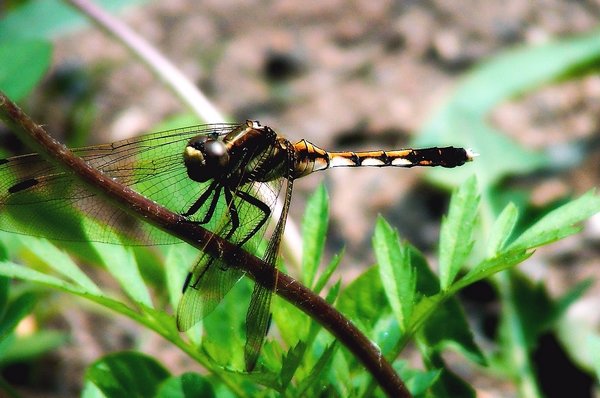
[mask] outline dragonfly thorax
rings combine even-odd
[[[199,182],[205,182],[216,177],[221,175],[227,168],[230,159],[228,151],[224,142],[217,137],[214,138],[210,136],[201,135],[193,138],[188,142],[184,152],[184,161],[188,176],[193,180]]]

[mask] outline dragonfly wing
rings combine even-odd
[[[250,303],[249,309],[246,318],[246,341],[244,351],[246,370],[249,372],[253,370],[256,364],[267,333],[269,328],[270,320],[270,306],[272,295],[272,291],[258,284],[255,284]]]
[[[277,280],[275,279],[268,284],[272,285],[268,288],[256,282],[253,291],[248,312],[246,318],[246,342],[244,351],[246,370],[249,372],[253,370],[256,364],[270,325],[271,312],[270,307],[273,292],[277,287]],[[263,259],[270,267],[274,268],[279,250],[280,244],[283,234],[292,193],[293,179],[286,179],[285,187],[283,189],[284,194],[282,210],[264,255]],[[275,192],[277,197],[281,189],[281,184]]]
[[[178,305],[176,318],[178,330],[185,331],[193,326],[213,311],[223,298],[235,284],[239,281],[244,273],[238,269],[229,267],[220,260],[205,254],[204,253],[188,278],[184,287],[184,293]]]
[[[129,216],[126,212],[107,203],[90,191],[71,173],[60,169],[36,154],[0,159],[0,229],[7,231],[45,237],[50,239],[72,241],[92,241],[149,245],[179,242],[178,240]],[[188,178],[182,154],[189,139],[196,135],[209,134],[223,135],[232,130],[236,125],[222,124],[192,127],[146,135],[109,144],[86,147],[72,150],[75,154],[106,175],[175,212],[183,214],[207,187]],[[81,214],[85,214],[90,222],[82,221]]]

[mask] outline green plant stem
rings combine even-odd
[[[508,325],[507,330],[507,337],[509,350],[508,355],[512,371],[513,380],[517,385],[520,393],[519,396],[526,398],[540,398],[542,395],[536,382],[536,378],[529,355],[521,321],[516,308],[518,304],[512,294],[512,283],[510,275],[510,270],[497,274],[494,278],[499,288],[502,312],[505,324]]]
[[[502,315],[508,327],[508,338],[510,342],[510,353],[509,358],[511,362],[511,368],[514,369],[513,376],[513,381],[517,384],[522,397],[530,398],[541,397],[540,393],[527,349],[527,345],[524,339],[522,326],[516,308],[517,305],[511,292],[512,291],[510,274],[511,270],[507,270],[492,276],[498,287],[502,311]],[[484,190],[482,194],[481,209],[481,226],[484,236],[490,235],[495,215],[491,205],[491,201],[488,190]]]

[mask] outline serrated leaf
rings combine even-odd
[[[502,250],[510,238],[518,219],[518,208],[511,202],[505,207],[496,220],[492,227],[487,247],[488,257],[493,257]]]
[[[600,196],[596,195],[594,191],[590,191],[576,199],[552,211],[537,222],[518,237],[508,248],[509,250],[530,249],[545,245],[581,231],[577,224],[585,220],[600,211]]]
[[[439,253],[440,273],[440,285],[442,290],[447,290],[454,280],[459,271],[464,264],[473,246],[472,236],[479,202],[479,198],[477,190],[477,182],[475,177],[470,177],[452,196],[448,216],[442,222]]]
[[[93,363],[86,371],[85,378],[96,385],[104,394],[112,398],[129,398],[137,396],[142,397],[146,397],[155,396],[159,388],[160,384],[170,376],[167,370],[153,358],[136,352],[119,352],[121,353],[110,354]]]
[[[307,202],[306,209],[302,225],[303,246],[302,265],[302,273],[304,283],[309,286],[313,285],[316,274],[325,245],[325,240],[328,227],[329,213],[327,193],[322,183],[311,196]]]
[[[108,270],[117,280],[122,288],[131,299],[148,307],[153,308],[153,304],[147,287],[140,273],[131,247],[100,243],[98,242],[91,243],[96,250]]]
[[[339,265],[344,254],[343,251],[333,256],[333,257],[320,275],[317,281],[314,286],[313,291],[318,295],[325,286]]]
[[[187,372],[179,376],[169,378],[161,384],[155,397],[160,398],[194,398],[196,397],[211,398],[216,396],[211,384],[204,377],[199,374],[190,372]]]
[[[18,101],[22,99],[40,82],[50,65],[52,54],[52,48],[49,42],[41,40],[22,40],[8,41],[0,32],[0,90],[14,101]],[[21,29],[24,30],[36,30],[34,29]]]
[[[307,346],[304,342],[300,340],[293,346],[292,346],[282,358],[281,369],[279,373],[279,378],[282,388],[286,389],[290,383],[290,382],[302,360],[306,351]]]
[[[405,331],[415,303],[416,273],[410,262],[410,256],[407,248],[400,245],[398,233],[380,216],[376,223],[373,245],[378,265],[380,276],[384,290],[393,312],[402,330]]]
[[[485,278],[514,266],[528,259],[533,253],[522,250],[511,250],[509,251],[503,252],[492,258],[486,259],[476,265],[464,276],[455,283],[451,288],[454,292]]]

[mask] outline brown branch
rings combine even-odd
[[[223,259],[228,265],[242,269],[256,282],[266,287],[271,286],[276,281],[276,293],[317,321],[328,330],[350,351],[358,358],[377,381],[387,395],[397,397],[410,397],[410,393],[389,362],[385,360],[379,349],[346,318],[319,296],[289,276],[274,269],[256,257],[196,224],[188,222],[183,216],[172,212],[125,186],[107,177],[73,154],[70,150],[47,134],[43,128],[35,123],[15,104],[0,91],[0,118],[13,128],[15,133],[33,149],[47,158],[58,166],[73,173],[92,190],[101,195],[112,204],[211,255]]]

